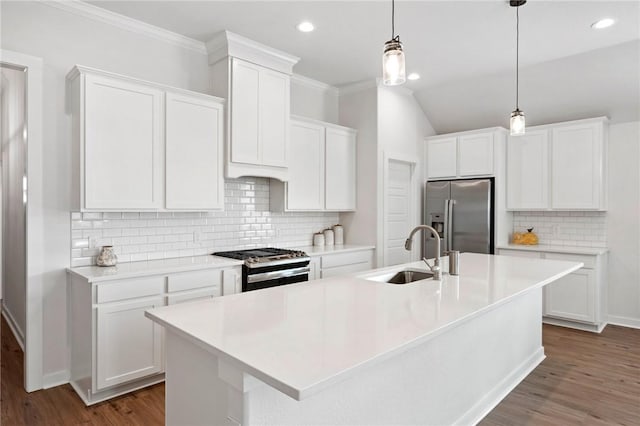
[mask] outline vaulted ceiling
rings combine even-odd
[[[554,1],[531,0],[520,9],[521,108],[525,111],[529,124],[540,124],[607,114],[614,121],[640,120],[640,1]],[[472,1],[397,1],[396,6],[396,31],[404,45],[408,72],[419,72],[421,80],[407,83],[438,133],[499,125],[506,126],[515,101],[515,9],[502,0]],[[337,86],[379,77],[381,73],[381,55],[383,43],[391,37],[391,1],[91,1],[92,4],[204,42],[225,29],[301,57],[296,73]],[[589,26],[602,17],[613,17],[618,22],[612,28],[596,31]],[[317,29],[310,33],[299,33],[295,27],[302,20],[312,21]]]

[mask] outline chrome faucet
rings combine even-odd
[[[412,248],[412,239],[416,232],[420,230],[429,230],[436,240],[436,256],[433,265],[430,265],[427,259],[423,257],[422,259],[433,273],[434,274],[433,279],[436,280],[441,280],[440,255],[440,243],[441,245],[440,237],[438,233],[435,229],[430,226],[426,225],[419,225],[413,229],[408,237],[405,242],[405,249],[410,252]]]

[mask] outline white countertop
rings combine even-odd
[[[563,261],[461,253],[459,277],[445,275],[442,281],[425,280],[403,285],[395,285],[364,279],[406,267],[424,269],[424,262],[417,262],[348,276],[336,277],[232,295],[201,302],[181,304],[149,310],[145,315],[172,331],[295,399],[303,399],[374,364],[423,343],[448,329],[507,302],[513,297],[544,285],[581,267],[583,263]]]
[[[89,266],[84,267],[68,268],[67,271],[86,279],[90,282],[97,282],[104,281],[173,273],[205,269],[230,267],[242,265],[244,261],[210,255],[202,256],[186,257],[147,261],[121,263],[111,267]]]
[[[89,266],[83,267],[67,268],[67,271],[86,279],[90,282],[96,282],[174,273],[203,269],[219,268],[242,265],[244,261],[210,255],[175,258],[147,261],[120,263],[112,267]],[[374,246],[354,245],[335,245],[331,246],[308,246],[291,248],[304,251],[311,257],[332,254],[374,249]]]
[[[600,255],[608,252],[609,248],[597,248],[587,247],[565,246],[541,245],[527,245],[505,244],[496,246],[496,249],[504,249],[528,251],[533,251],[557,253],[577,254],[592,255]]]
[[[291,249],[303,251],[307,253],[311,257],[326,255],[331,254],[343,253],[367,250],[371,250],[375,249],[375,246],[365,245],[354,245],[345,244],[341,245],[335,245],[313,246],[295,247]]]

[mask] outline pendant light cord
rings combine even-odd
[[[517,24],[517,29],[516,27],[517,32],[516,55],[516,110],[520,109],[519,108],[519,7],[521,6],[517,6],[516,8]]]
[[[395,0],[392,0],[392,35],[391,39],[393,40],[395,36]]]

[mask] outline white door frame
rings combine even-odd
[[[24,364],[24,387],[29,392],[41,389],[43,384],[43,286],[44,282],[43,259],[44,234],[42,192],[43,179],[42,136],[43,82],[43,62],[41,58],[7,50],[0,49],[0,62],[27,68],[27,141],[26,168],[27,172],[26,241],[26,318]]]
[[[385,151],[383,154],[383,187],[382,202],[383,206],[382,229],[382,235],[378,237],[377,246],[383,250],[377,250],[378,254],[378,267],[386,266],[387,255],[387,251],[385,242],[388,236],[387,219],[389,207],[387,204],[389,169],[390,162],[394,161],[406,163],[411,166],[411,187],[409,204],[410,208],[409,215],[409,221],[413,226],[417,225],[417,196],[418,192],[416,166],[417,164],[416,157],[398,153],[392,153]],[[420,249],[416,251],[415,247],[420,247],[415,245],[411,255],[412,260],[419,260]]]

